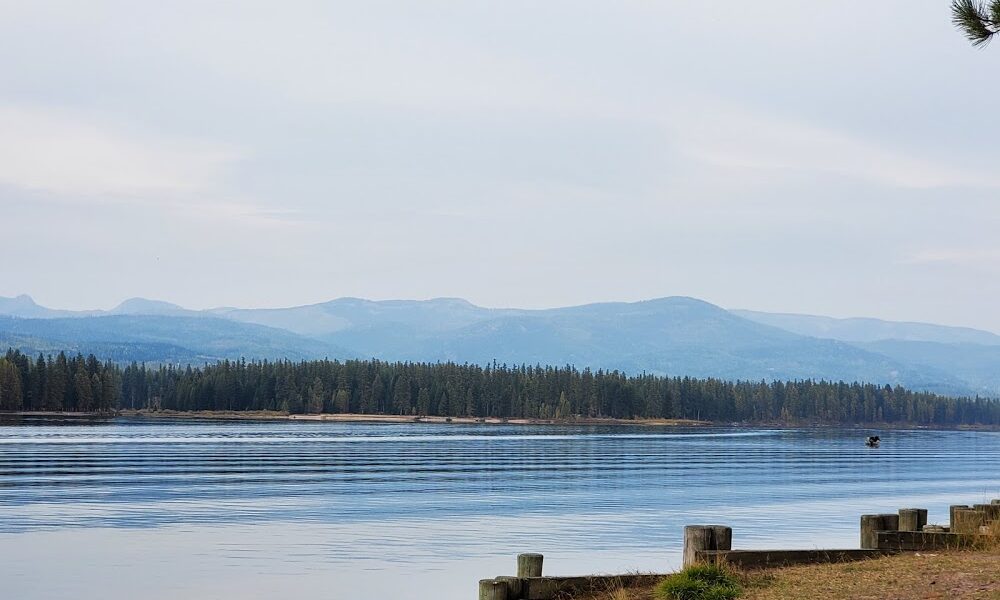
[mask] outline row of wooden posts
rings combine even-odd
[[[745,568],[759,568],[798,564],[860,560],[906,551],[927,550],[973,545],[983,538],[984,528],[1000,520],[1000,498],[988,504],[951,505],[948,526],[927,524],[928,510],[921,508],[901,508],[897,513],[862,515],[860,519],[860,549],[794,550],[732,550],[733,531],[731,527],[723,525],[689,525],[684,527],[683,550],[683,563],[685,567],[701,562],[726,562]],[[567,577],[542,577],[543,555],[534,552],[517,555],[517,571],[515,576],[503,576],[479,581],[479,600],[547,600],[576,592],[605,588],[610,584],[629,586],[650,583],[665,575],[658,574]]]
[[[974,535],[982,533],[982,528],[1000,519],[1000,499],[995,499],[989,504],[959,505],[951,505],[949,509],[949,526],[927,524],[927,510],[920,508],[908,508],[900,509],[897,514],[881,514],[861,515],[861,548],[866,549],[879,548],[877,532],[920,532]]]
[[[479,586],[479,600],[508,600],[521,599],[523,592],[523,579],[542,577],[543,554],[531,553],[524,553],[517,556],[517,573],[514,577],[502,576],[491,579],[481,580]]]
[[[995,499],[990,504],[950,505],[948,526],[928,524],[928,510],[923,508],[902,508],[896,513],[862,515],[860,519],[860,550],[772,550],[732,551],[732,529],[721,525],[689,525],[684,528],[683,566],[687,566],[707,560],[737,562],[746,567],[771,566],[779,562],[787,564],[819,561],[863,559],[878,553],[919,550],[927,550],[972,545],[981,540],[977,537],[992,523],[1000,521],[1000,499]]]

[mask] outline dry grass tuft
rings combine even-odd
[[[984,531],[985,535],[982,542],[979,545],[980,548],[987,551],[1000,551],[1000,521],[993,521],[984,527]]]
[[[632,600],[632,595],[630,591],[626,588],[619,587],[611,590],[608,596],[608,600]]]
[[[597,588],[586,594],[571,596],[560,596],[558,600],[571,600],[584,598],[588,600],[654,600],[651,585],[627,585],[628,580],[615,579],[601,583]],[[638,572],[633,572],[629,575],[649,575]]]

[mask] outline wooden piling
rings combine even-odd
[[[973,509],[983,513],[985,524],[987,524],[993,521],[1000,519],[1000,505],[994,504],[974,504]]]
[[[713,532],[710,526],[689,525],[684,527],[683,548],[683,566],[687,567],[697,563],[697,552],[702,551],[711,550],[712,546]]]
[[[898,527],[898,531],[922,531],[927,522],[928,509],[914,508],[903,508],[898,511],[899,518]]]
[[[978,534],[980,526],[985,525],[985,513],[972,509],[957,509],[954,513],[950,531],[953,533]]]
[[[502,576],[494,578],[507,584],[508,599],[512,600],[521,598],[524,587],[524,581],[522,578],[511,576]]]
[[[697,552],[713,550],[732,550],[732,530],[729,526],[715,525],[689,525],[684,527],[683,566],[686,567],[698,563]]]
[[[496,579],[485,579],[479,581],[479,600],[511,600],[507,583]]]
[[[543,554],[531,553],[518,554],[517,561],[517,577],[521,578],[530,577],[538,577],[542,576],[543,558]]]
[[[732,550],[732,528],[727,526],[714,525],[712,526],[713,534],[713,550]]]
[[[967,505],[951,505],[949,508],[949,524],[950,528],[954,528],[955,516],[955,511],[963,509],[971,509],[971,506]]]
[[[899,514],[874,514],[872,515],[861,515],[860,526],[861,549],[878,549],[876,532],[883,531],[899,531]]]

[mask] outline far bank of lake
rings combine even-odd
[[[852,425],[823,423],[771,422],[732,423],[685,419],[655,419],[643,418],[625,419],[605,417],[533,418],[512,418],[457,416],[336,413],[296,414],[274,411],[193,411],[130,409],[123,409],[111,413],[59,411],[30,411],[0,412],[0,419],[100,419],[105,420],[119,418],[144,419],[231,421],[302,421],[306,422],[403,424],[408,423],[467,425],[511,425],[583,427],[589,426],[692,427],[737,427],[749,429],[852,429],[864,431],[903,431],[912,430],[935,431],[1000,431],[1000,426],[974,425],[951,425],[933,426],[904,423],[860,423]]]
[[[712,422],[683,419],[620,419],[600,417],[581,417],[557,419],[504,418],[459,416],[451,417],[431,415],[418,416],[410,415],[339,413],[293,414],[269,411],[170,411],[124,410],[118,412],[118,416],[210,419],[287,420],[356,423],[415,423],[460,424],[527,425],[614,425],[684,427],[709,426]]]

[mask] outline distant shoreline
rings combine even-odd
[[[44,417],[62,417],[85,418],[111,418],[119,415],[115,412],[91,412],[69,411],[0,411],[0,418],[13,416]]]
[[[1000,431],[1000,427],[979,425],[933,426],[910,424],[849,424],[765,422],[743,423],[716,422],[684,419],[632,419],[579,417],[558,419],[526,418],[420,416],[346,413],[293,414],[277,411],[190,411],[131,409],[123,409],[112,413],[57,411],[30,411],[0,412],[0,419],[7,417],[57,417],[88,419],[130,418],[250,421],[294,421],[360,423],[398,423],[548,425],[684,427],[698,427],[721,426],[760,429],[840,428],[846,429],[898,431],[903,430],[950,431]]]
[[[275,411],[185,411],[163,410],[157,411],[124,409],[113,413],[49,411],[34,411],[0,412],[0,416],[90,418],[163,418],[205,420],[255,420],[381,423],[485,424],[540,425],[636,425],[674,427],[711,426],[712,422],[683,419],[626,419],[604,418],[538,419],[533,418],[461,417],[359,414],[353,413],[292,414]]]
[[[413,416],[409,415],[382,415],[347,413],[296,414],[268,411],[168,411],[124,410],[119,412],[119,416],[134,417],[245,420],[280,420],[303,421],[336,422],[468,424],[557,425],[637,425],[673,427],[680,426],[710,426],[712,422],[681,419],[640,419],[590,418],[554,419],[480,417]]]

